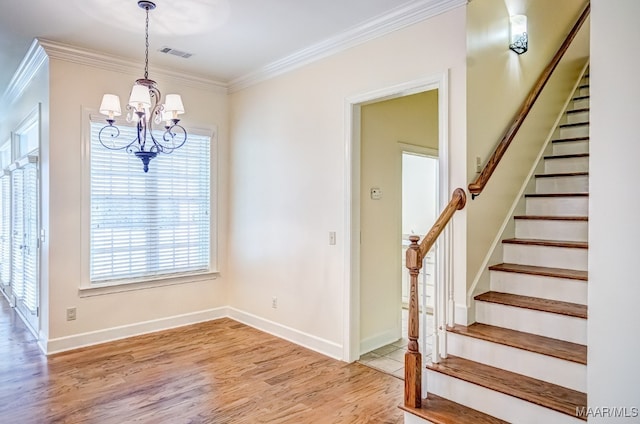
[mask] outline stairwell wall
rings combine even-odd
[[[469,183],[477,177],[476,161],[479,157],[483,167],[508,126],[544,68],[555,53],[586,4],[582,1],[556,2],[551,0],[520,2],[505,2],[501,0],[489,0],[481,2],[472,2],[468,5],[467,52],[467,173]],[[482,194],[474,200],[468,202],[467,241],[467,288],[479,292],[488,290],[488,274],[486,266],[496,245],[499,251],[499,239],[514,229],[505,225],[520,193],[546,142],[573,86],[588,57],[588,24],[585,24],[526,120]],[[529,51],[520,56],[508,49],[509,15],[527,13],[529,29]],[[473,308],[465,316],[456,316],[456,322],[463,324],[473,321]]]

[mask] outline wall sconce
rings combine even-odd
[[[518,54],[524,54],[528,49],[527,19],[526,15],[514,15],[510,17],[510,43],[509,48]]]

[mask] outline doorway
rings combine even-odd
[[[345,260],[347,264],[345,276],[345,327],[343,335],[343,359],[350,362],[358,360],[362,353],[403,337],[401,306],[402,292],[402,259],[398,249],[402,244],[402,201],[401,190],[403,145],[418,145],[422,144],[402,134],[387,135],[387,145],[392,151],[372,156],[379,162],[373,168],[373,179],[369,179],[364,168],[371,152],[362,146],[369,132],[363,122],[367,120],[367,106],[389,101],[415,99],[418,95],[430,92],[434,99],[431,110],[416,108],[401,108],[400,119],[416,115],[423,124],[427,122],[431,128],[436,128],[436,134],[430,147],[438,153],[438,186],[434,188],[439,198],[438,211],[442,209],[443,193],[448,193],[448,93],[447,72],[358,95],[347,99],[347,108],[346,171],[347,179],[346,210]],[[390,267],[390,277],[379,281],[392,281],[388,294],[367,292],[372,287],[367,275],[367,244],[383,246],[390,253],[379,256],[390,262],[395,261]],[[395,216],[393,220],[367,217],[367,212],[361,213],[364,205],[383,210],[387,204],[393,209]],[[388,243],[379,244],[371,237],[378,237],[383,233],[392,234]],[[387,173],[397,181],[392,187],[378,177]],[[381,117],[372,121],[378,123],[392,120],[390,115],[383,113]],[[389,300],[390,308],[380,307],[374,303],[381,299]],[[379,322],[384,322],[385,329],[367,322],[370,317]],[[369,230],[369,223],[373,223],[374,232]],[[439,255],[435,258],[437,267],[440,260]],[[406,127],[400,123],[400,129]]]

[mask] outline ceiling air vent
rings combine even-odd
[[[194,54],[182,51],[168,47],[162,47],[162,48],[158,50],[162,53],[169,54],[181,57],[187,59],[185,58],[189,58]]]

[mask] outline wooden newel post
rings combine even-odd
[[[418,283],[418,276],[423,263],[418,244],[419,236],[410,236],[411,244],[407,250],[406,255],[406,266],[410,272],[409,314],[408,329],[408,337],[409,341],[405,355],[405,376],[404,399],[404,406],[415,408],[420,408],[421,404],[421,396],[422,360],[418,345],[419,331]]]

